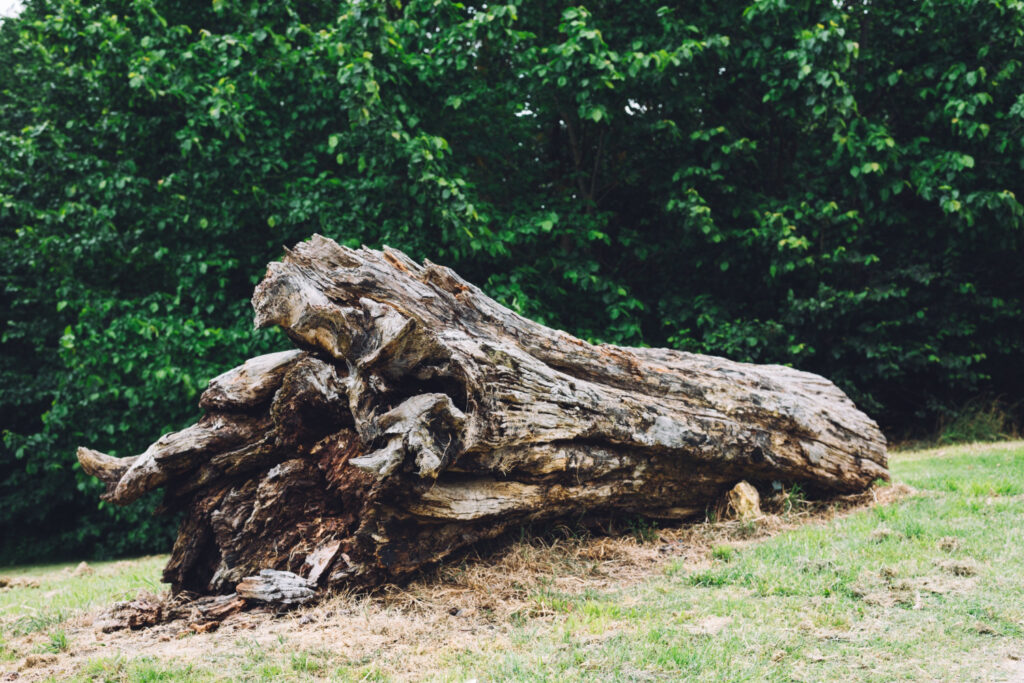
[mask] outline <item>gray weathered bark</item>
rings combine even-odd
[[[826,378],[785,367],[753,365],[669,350],[593,345],[514,315],[445,267],[415,263],[399,251],[350,250],[317,235],[270,265],[253,298],[257,326],[280,325],[299,349],[258,357],[212,380],[200,403],[206,414],[195,426],[162,437],[140,456],[118,459],[82,447],[78,456],[85,470],[110,483],[106,498],[123,505],[156,488],[165,488],[168,506],[187,511],[164,578],[177,590],[225,594],[264,568],[297,572],[312,585],[369,585],[401,576],[475,541],[496,536],[513,525],[582,512],[616,511],[677,519],[701,514],[738,480],[798,482],[812,492],[851,492],[887,476],[885,440],[877,426]]]

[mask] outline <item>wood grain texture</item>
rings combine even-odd
[[[160,439],[139,457],[119,460],[88,449],[78,451],[84,468],[108,483],[107,499],[123,505],[156,488],[166,489],[168,507],[187,510],[165,576],[177,590],[230,594],[244,578],[268,569],[298,573],[316,585],[374,584],[399,577],[477,540],[494,537],[514,525],[572,514],[612,511],[674,518],[702,512],[741,479],[765,486],[780,480],[819,494],[858,491],[887,476],[886,441],[876,425],[827,379],[787,367],[749,364],[670,350],[593,345],[515,315],[446,267],[416,263],[397,250],[351,250],[316,235],[271,265],[252,298],[257,325],[281,327],[299,348],[253,359],[213,380],[199,403],[207,413],[198,424]]]

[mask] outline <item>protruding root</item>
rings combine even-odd
[[[116,484],[137,460],[140,456],[135,456],[122,458],[114,457],[86,447],[78,447],[77,452],[77,458],[85,472],[109,484]]]

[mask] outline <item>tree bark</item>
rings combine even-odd
[[[741,478],[763,486],[782,480],[822,494],[858,491],[887,476],[885,439],[876,425],[827,379],[787,367],[749,364],[670,350],[593,345],[512,314],[445,266],[415,263],[399,251],[350,250],[317,235],[270,265],[253,298],[257,326],[279,325],[299,348],[253,359],[211,381],[199,404],[207,414],[194,426],[162,437],[140,456],[118,459],[81,447],[78,456],[85,470],[109,483],[105,499],[123,505],[158,487],[166,490],[166,507],[186,512],[164,576],[176,592],[229,593],[243,580],[269,568],[297,573],[312,586],[371,585],[401,577],[468,544],[497,535],[515,525],[576,514],[614,512],[676,518],[701,515]]]

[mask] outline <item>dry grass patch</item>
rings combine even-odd
[[[642,520],[613,520],[593,530],[559,524],[501,547],[498,543],[449,562],[403,586],[389,585],[374,593],[338,593],[308,607],[286,611],[256,610],[234,615],[207,632],[197,633],[184,620],[141,630],[101,634],[96,628],[97,609],[69,617],[61,625],[68,647],[41,657],[35,652],[46,648],[51,636],[43,630],[12,637],[6,646],[21,657],[9,660],[6,668],[18,670],[22,680],[80,677],[131,681],[130,660],[147,661],[153,671],[173,671],[175,677],[200,680],[241,677],[252,678],[380,677],[396,680],[415,680],[437,671],[438,661],[516,649],[522,629],[562,620],[576,609],[575,598],[621,590],[662,575],[668,566],[690,570],[708,567],[721,556],[807,524],[819,524],[868,505],[891,503],[912,493],[909,487],[896,484],[822,503],[788,500],[784,493],[764,504],[769,513],[754,520],[709,522],[662,528]],[[585,645],[592,648],[634,628],[628,616],[601,618],[599,632],[587,635]],[[717,634],[730,621],[724,617],[710,617],[686,626],[695,633]],[[633,607],[627,598],[617,601],[616,609],[624,615]],[[97,575],[116,573],[117,565],[98,568]]]

